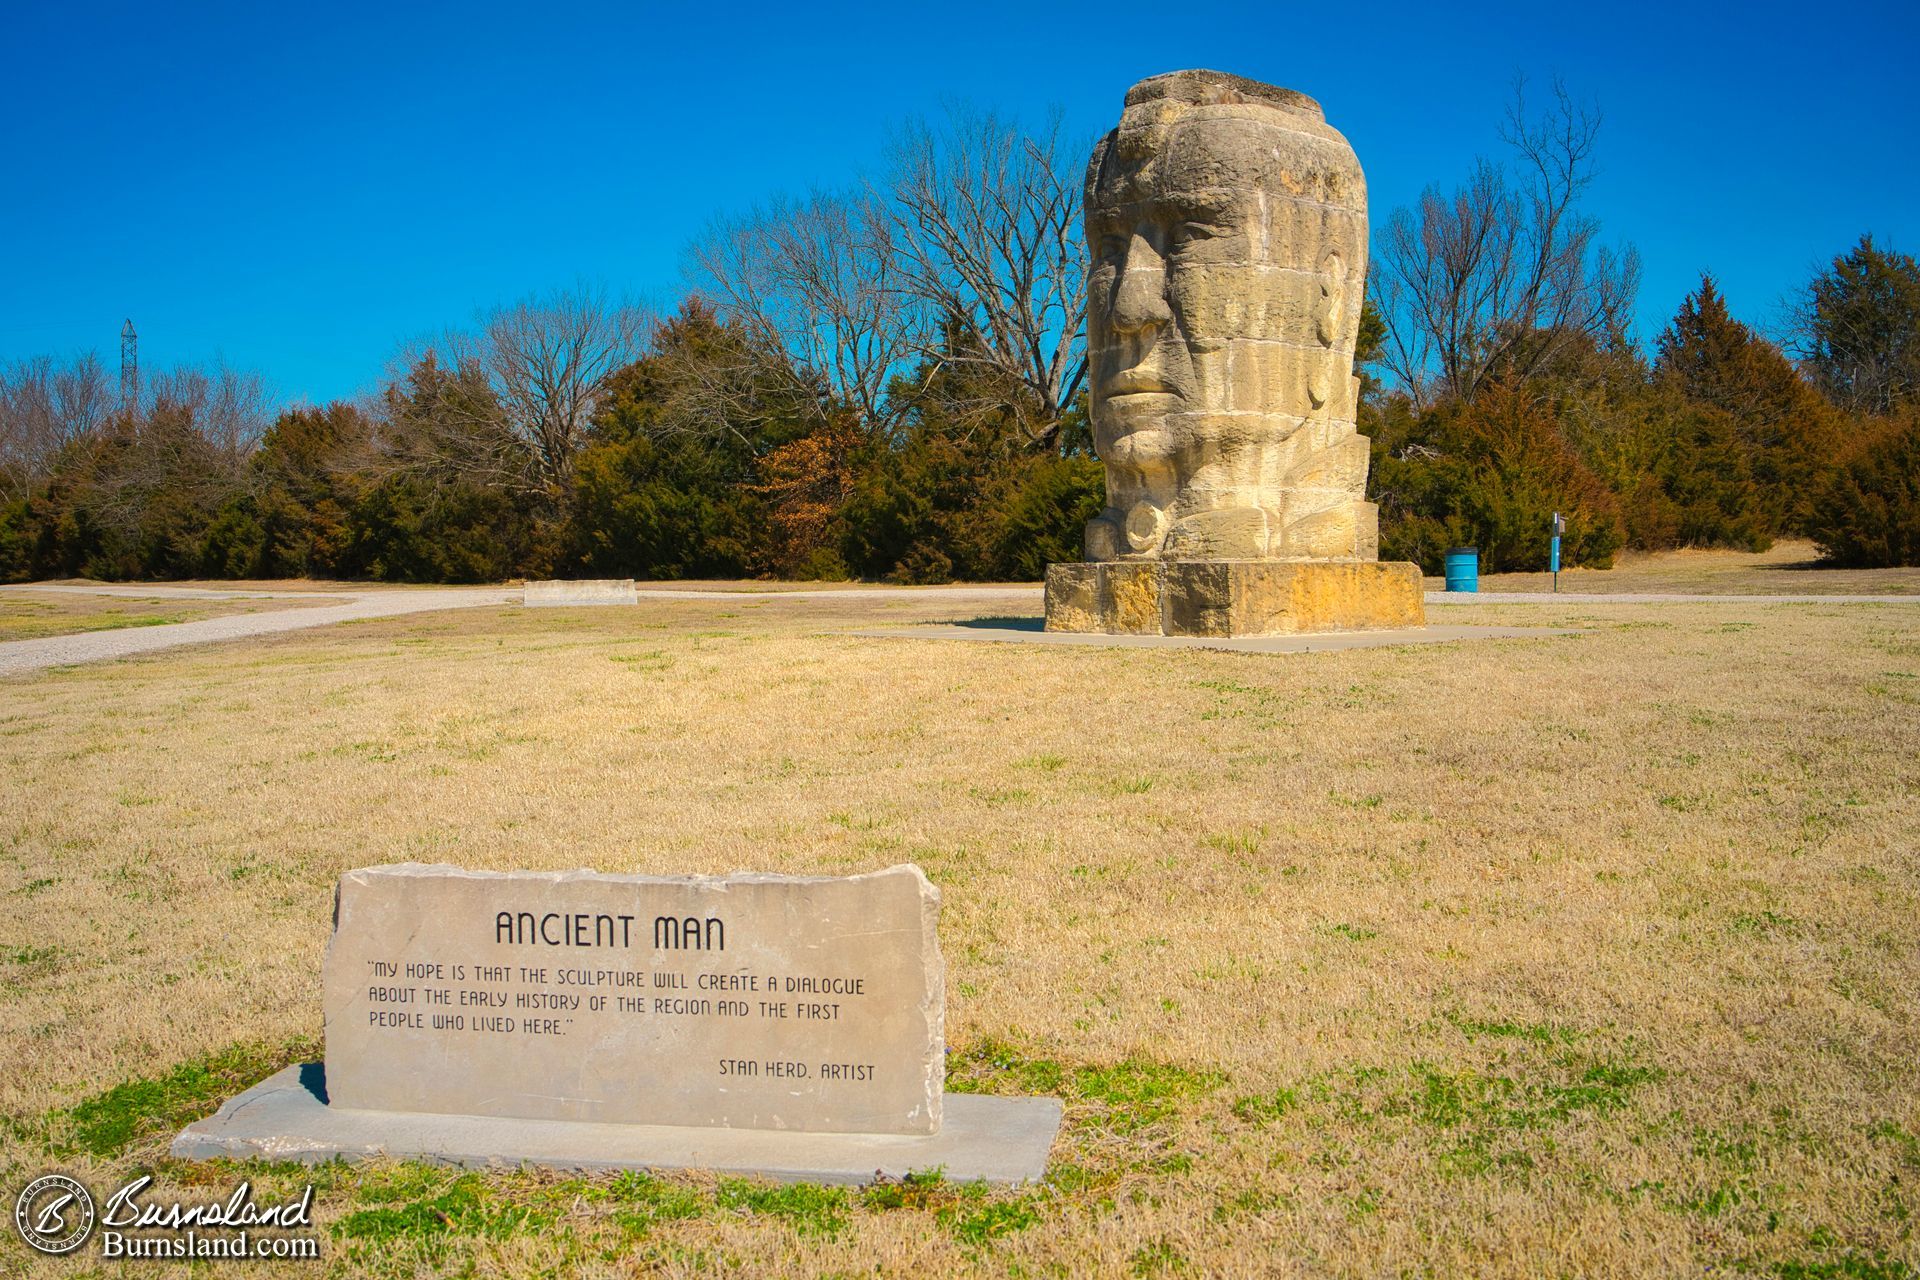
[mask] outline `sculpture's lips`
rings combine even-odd
[[[1174,394],[1173,389],[1155,374],[1144,369],[1132,369],[1114,375],[1103,389],[1104,399],[1111,400],[1127,396],[1153,394]]]

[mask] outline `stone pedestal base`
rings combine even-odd
[[[1403,562],[1300,562],[1243,560],[1235,561],[1127,561],[1049,565],[1046,582],[1046,631],[1106,634],[1233,637],[1424,627],[1424,583],[1418,566]]]

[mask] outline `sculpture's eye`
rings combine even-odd
[[[1118,259],[1124,256],[1129,246],[1129,239],[1124,235],[1113,232],[1106,232],[1099,236],[1096,243],[1096,254],[1101,259]]]
[[[1197,243],[1230,234],[1231,229],[1220,224],[1198,219],[1190,219],[1179,222],[1173,227],[1170,239],[1172,248],[1175,252]]]

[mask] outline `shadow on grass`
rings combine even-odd
[[[1837,561],[1820,558],[1754,566],[1757,572],[1770,573],[1775,572],[1793,574],[1812,572],[1816,574],[1827,571],[1857,569],[1861,566],[1843,564]]]
[[[1011,630],[1030,632],[1040,632],[1044,630],[1045,621],[1044,617],[1010,616],[989,616],[973,619],[953,621],[945,624],[974,629]]]

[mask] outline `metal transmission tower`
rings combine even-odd
[[[121,332],[121,398],[122,408],[129,413],[136,412],[139,391],[138,350],[138,337],[130,317],[125,323]]]

